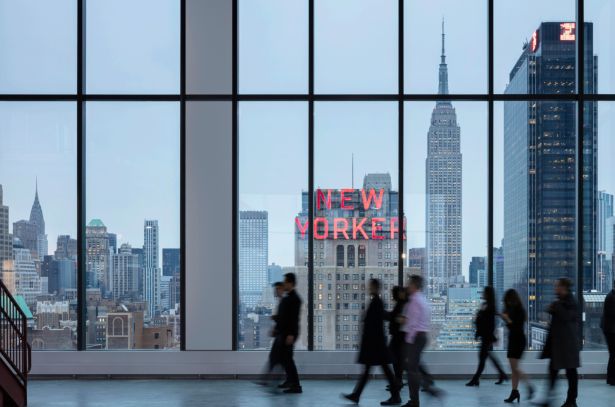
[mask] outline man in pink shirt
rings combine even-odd
[[[404,407],[419,407],[419,390],[422,380],[425,391],[434,396],[439,397],[443,392],[433,386],[433,382],[427,373],[426,369],[421,366],[421,355],[427,344],[427,336],[430,329],[430,308],[427,300],[422,292],[423,284],[423,277],[416,275],[411,275],[408,290],[409,298],[404,310],[404,320],[401,330],[405,332],[406,347],[407,349],[408,377],[410,396],[410,401]]]

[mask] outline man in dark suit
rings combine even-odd
[[[269,382],[272,378],[273,372],[277,365],[281,365],[281,360],[282,348],[280,338],[278,334],[279,329],[278,327],[279,305],[278,303],[278,309],[275,314],[270,317],[274,321],[274,325],[271,331],[271,335],[274,339],[270,351],[268,361],[263,374],[260,380],[255,382],[258,384],[264,386],[269,386]],[[273,284],[275,298],[276,297],[280,303],[284,295],[284,284],[281,282],[277,282]],[[277,387],[281,388],[287,388],[288,379]]]
[[[604,307],[601,323],[601,327],[606,338],[609,352],[609,359],[607,371],[607,384],[615,386],[615,281],[613,281],[613,288],[605,298]]]
[[[285,388],[284,393],[302,393],[302,387],[301,387],[297,370],[293,357],[294,346],[299,334],[299,323],[300,311],[302,302],[295,289],[296,283],[296,277],[294,273],[288,273],[284,275],[284,289],[286,293],[279,305],[276,323],[277,335],[276,340],[280,345],[280,361],[286,372],[287,381],[283,384]]]

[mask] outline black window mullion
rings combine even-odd
[[[583,292],[584,286],[584,217],[584,184],[583,180],[584,164],[584,120],[585,86],[585,54],[585,41],[584,6],[584,0],[577,0],[576,9],[577,31],[576,43],[577,49],[577,79],[576,77],[578,98],[577,107],[577,131],[576,154],[576,228],[577,292],[577,300],[579,304],[581,313],[584,314]],[[583,318],[578,318],[579,340],[582,345],[583,343],[584,333]]]
[[[238,219],[239,214],[238,207],[238,99],[238,35],[239,31],[238,26],[238,0],[232,0],[232,36],[232,126],[232,166],[233,170],[232,179],[232,226],[233,230],[232,239],[232,301],[233,314],[232,325],[232,350],[238,350],[238,325],[239,321],[238,317],[239,307],[239,280]]]
[[[314,255],[314,229],[313,225],[314,215],[314,96],[314,7],[315,9],[314,0],[309,0],[308,24],[309,28],[308,39],[308,62],[309,60],[308,79],[308,197],[308,221],[310,226],[308,229],[308,284],[307,291],[308,295],[307,302],[307,317],[308,351],[314,351]]]
[[[186,249],[186,232],[185,228],[186,220],[185,208],[186,202],[186,96],[186,0],[181,0],[180,5],[180,313],[180,350],[186,351]]]
[[[488,194],[488,201],[487,205],[488,209],[487,242],[487,261],[488,285],[494,287],[494,274],[493,249],[494,232],[494,160],[494,101],[493,97],[494,93],[494,0],[488,0],[488,94],[489,98],[488,103],[488,178],[487,182]]]
[[[398,285],[403,287],[403,279],[404,265],[406,261],[406,254],[404,248],[405,225],[404,196],[404,102],[403,98],[404,90],[404,0],[398,0],[398,98],[398,194],[398,269]]]

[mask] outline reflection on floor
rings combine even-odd
[[[29,407],[142,407],[172,407],[205,406],[212,407],[225,406],[276,407],[280,406],[307,407],[348,406],[339,396],[341,392],[351,392],[355,382],[348,380],[305,380],[303,384],[304,393],[297,395],[286,395],[270,392],[248,381],[242,380],[118,380],[68,380],[56,381],[34,380],[30,382]],[[440,403],[425,396],[421,401],[421,406],[450,406],[455,407],[504,406],[503,399],[507,397],[510,390],[509,383],[499,386],[494,385],[494,380],[483,380],[479,388],[466,388],[462,380],[438,381],[438,385],[446,391],[447,397]],[[615,407],[615,387],[606,385],[602,380],[581,380],[580,385],[580,395],[578,403],[579,407]],[[361,406],[379,406],[379,402],[387,398],[383,381],[378,380],[369,382],[361,400]],[[553,406],[560,406],[565,398],[565,379],[559,383],[557,403]],[[527,393],[523,388],[521,405],[530,405],[529,401],[524,399]],[[404,402],[407,401],[407,387],[404,393]],[[542,389],[544,382],[535,383]]]

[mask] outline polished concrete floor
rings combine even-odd
[[[29,407],[133,407],[142,406],[153,407],[162,406],[169,407],[206,406],[210,407],[231,406],[276,407],[280,406],[305,407],[346,406],[350,405],[339,398],[340,393],[352,391],[355,382],[348,380],[305,380],[303,384],[304,393],[297,395],[285,395],[264,389],[248,381],[241,380],[116,380],[34,380],[30,382],[29,399]],[[508,395],[509,389],[508,385],[496,386],[493,380],[483,380],[479,388],[466,388],[463,381],[453,380],[445,380],[437,383],[447,394],[441,403],[435,400],[423,397],[421,406],[447,406],[456,407],[499,406],[507,405],[501,401]],[[601,380],[581,380],[580,385],[580,395],[578,403],[579,407],[615,407],[615,387],[608,386]],[[387,397],[384,381],[374,380],[368,384],[359,405],[366,406],[379,406],[379,402]],[[560,381],[557,403],[552,405],[559,407],[565,398],[565,379]],[[520,405],[532,405],[529,401],[523,399]],[[407,402],[407,387],[403,397]],[[537,382],[538,387],[543,387],[543,382]]]

